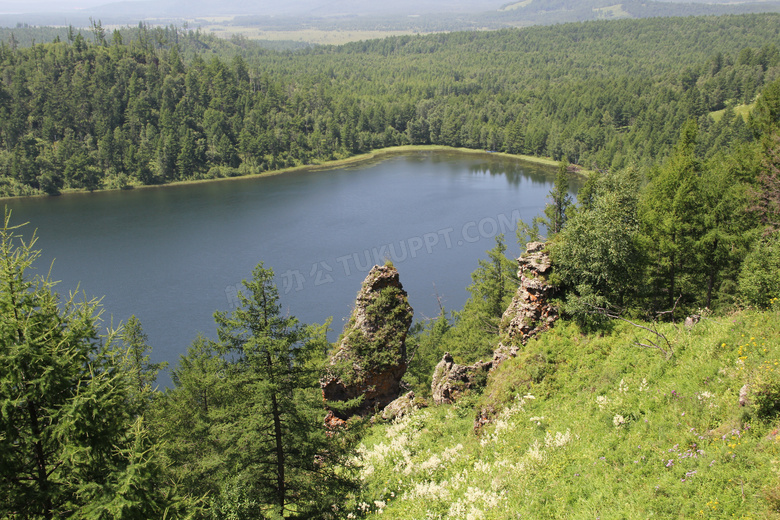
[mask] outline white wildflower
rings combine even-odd
[[[438,455],[434,454],[429,459],[425,461],[420,465],[420,469],[429,473],[431,473],[442,467],[442,462]]]
[[[460,489],[468,480],[468,469],[464,469],[457,474],[451,479],[450,488],[454,490]]]
[[[418,499],[427,500],[435,500],[448,501],[450,497],[450,491],[447,486],[447,481],[442,481],[440,484],[433,481],[429,481],[427,482],[417,483],[414,488],[404,493],[402,500],[414,500]]]
[[[642,392],[647,391],[649,386],[647,381],[644,377],[639,387],[639,391]]]
[[[451,504],[447,516],[449,518],[464,518],[466,514],[466,506],[461,499]]]
[[[556,432],[554,436],[551,432],[548,431],[545,436],[545,446],[549,448],[559,448],[564,446],[571,441],[571,432],[569,428],[565,433]]]
[[[529,448],[527,452],[528,457],[532,460],[539,463],[543,463],[546,459],[546,455],[541,445],[538,440],[535,440],[533,444]]]
[[[472,507],[470,511],[466,516],[466,520],[480,520],[484,519],[484,512],[476,508]]]
[[[619,384],[618,391],[622,393],[627,393],[629,389],[628,384],[622,378]]]
[[[442,461],[446,462],[450,462],[456,459],[459,452],[463,449],[463,445],[459,443],[459,444],[453,447],[445,449],[442,453],[441,456]]]
[[[626,423],[626,419],[621,415],[620,414],[616,414],[613,418],[613,423],[616,428]]]
[[[604,410],[605,407],[609,404],[609,400],[606,396],[602,395],[596,397],[596,402],[599,407],[600,410]]]
[[[481,459],[479,459],[474,463],[474,467],[475,471],[483,473],[490,473],[491,471],[491,465]]]
[[[468,487],[464,497],[469,504],[481,503],[488,508],[495,508],[504,497],[492,491],[485,491],[476,487]]]

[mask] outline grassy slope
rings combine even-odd
[[[780,398],[780,307],[776,300],[774,310],[763,312],[746,311],[727,317],[703,320],[690,331],[663,324],[660,330],[673,342],[674,354],[668,362],[660,352],[632,345],[650,336],[625,323],[616,323],[612,331],[601,336],[584,336],[574,325],[562,322],[537,341],[530,343],[519,357],[503,365],[482,396],[472,396],[455,405],[425,409],[395,424],[376,426],[364,443],[362,473],[366,490],[352,505],[354,515],[402,518],[774,518],[780,505],[778,415],[761,416],[756,405],[739,407],[739,391],[746,382],[768,389],[770,397]],[[471,430],[476,409],[489,402],[502,406],[501,416],[477,436]]]

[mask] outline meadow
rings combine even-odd
[[[352,517],[497,519],[502,518],[778,518],[780,491],[777,478],[780,445],[777,415],[780,389],[780,305],[777,298],[766,312],[743,311],[719,318],[705,317],[689,330],[680,324],[659,324],[658,329],[674,347],[669,359],[658,350],[636,346],[647,341],[648,332],[618,321],[603,335],[586,335],[572,322],[559,322],[555,328],[529,343],[520,356],[500,366],[481,395],[470,395],[453,405],[424,408],[400,420],[373,428],[355,457],[364,491],[350,503]],[[487,408],[497,411],[491,424],[475,432],[472,427],[476,413]],[[740,389],[748,385],[748,404],[740,405]]]

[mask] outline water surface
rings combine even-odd
[[[237,288],[259,262],[274,269],[284,309],[306,323],[321,322],[333,315],[334,340],[349,314],[360,284],[371,267],[389,257],[398,269],[417,319],[438,314],[437,296],[448,310],[460,309],[466,299],[471,274],[501,231],[506,234],[510,255],[519,255],[513,228],[518,218],[528,220],[542,211],[553,180],[550,169],[497,156],[436,151],[392,156],[357,166],[318,172],[302,172],[201,184],[8,201],[14,224],[29,221],[28,234],[35,228],[43,255],[36,268],[44,274],[53,260],[52,275],[61,294],[78,288],[89,296],[103,297],[104,322],[117,324],[134,314],[140,319],[154,351],[153,359],[175,362],[200,331],[214,338],[213,311],[233,308]]]

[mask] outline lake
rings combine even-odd
[[[372,266],[390,258],[398,269],[417,320],[438,315],[440,300],[447,310],[459,310],[466,300],[470,276],[500,233],[505,233],[509,256],[520,255],[514,231],[518,218],[528,221],[543,210],[555,170],[491,154],[426,151],[390,156],[349,167],[317,172],[305,171],[216,182],[123,191],[12,200],[5,202],[13,212],[12,223],[30,222],[25,230],[28,237],[36,228],[42,256],[36,271],[45,275],[49,267],[62,295],[77,289],[89,296],[103,297],[104,325],[119,324],[135,313],[149,338],[154,361],[168,360],[173,366],[199,332],[215,338],[213,311],[235,308],[237,291],[259,261],[274,269],[284,311],[307,323],[320,323],[333,316],[331,339],[336,339],[349,315],[361,283]],[[166,373],[159,382],[171,384]]]

